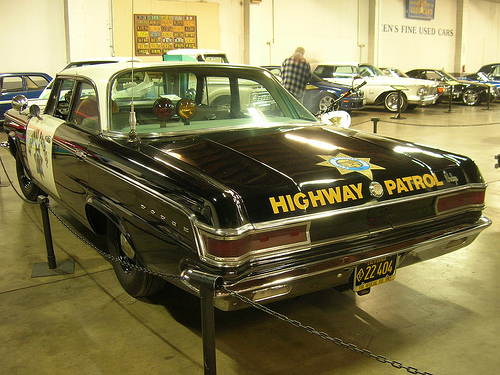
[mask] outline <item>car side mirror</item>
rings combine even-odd
[[[41,110],[39,106],[35,104],[32,104],[29,109],[30,117],[35,117],[39,119],[41,119],[40,113],[41,115]]]
[[[11,102],[12,108],[20,113],[26,109],[28,105],[28,101],[26,97],[23,95],[16,95],[12,100]]]

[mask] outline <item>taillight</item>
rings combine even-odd
[[[240,236],[227,236],[225,237],[203,233],[202,234],[206,254],[218,258],[239,258],[243,256],[254,252],[275,249],[281,249],[308,243],[309,239],[307,225],[295,226],[272,230],[255,232]]]
[[[470,207],[474,207],[483,206],[484,204],[485,190],[473,190],[442,197],[438,197],[436,204],[436,210],[438,214],[444,213],[455,210]]]

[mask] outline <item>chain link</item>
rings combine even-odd
[[[340,346],[369,358],[373,358],[382,363],[386,363],[397,369],[404,369],[409,373],[423,375],[432,375],[432,373],[426,372],[422,372],[415,368],[410,366],[405,366],[401,363],[393,360],[392,361],[383,356],[374,354],[370,351],[366,349],[360,349],[354,344],[345,342],[341,339],[336,337],[330,337],[327,333],[318,331],[313,327],[302,324],[300,321],[291,319],[284,315],[256,302],[229,289],[223,285],[220,289],[233,297],[260,310],[294,326],[294,327],[303,329],[307,332],[318,336],[322,339],[332,342],[336,345]]]
[[[370,351],[366,349],[360,349],[354,344],[345,342],[339,338],[329,336],[326,332],[321,332],[310,326],[306,326],[297,320],[294,320],[263,305],[255,302],[244,296],[227,288],[223,285],[219,288],[234,298],[238,299],[243,302],[276,318],[290,324],[295,327],[300,328],[311,334],[319,336],[320,338],[331,342],[338,346],[343,347],[369,358],[373,358],[382,363],[386,363],[397,369],[405,369],[408,373],[422,375],[434,375],[431,373],[418,371],[416,368],[410,366],[406,367],[401,363],[396,361],[392,361],[383,356],[374,354]],[[78,239],[85,244],[110,261],[119,263],[123,265],[145,273],[164,278],[182,280],[182,277],[178,275],[166,274],[150,270],[146,268],[132,264],[101,250],[84,238],[72,228],[47,205],[48,209],[56,219]]]
[[[116,257],[108,253],[101,250],[97,247],[84,238],[79,234],[72,228],[61,218],[55,213],[49,205],[46,205],[48,209],[56,219],[78,239],[86,245],[93,249],[99,254],[105,258],[113,262],[119,263],[125,267],[132,268],[138,271],[156,276],[163,278],[170,279],[175,279],[182,280],[182,277],[179,275],[166,274],[159,272],[151,270],[147,268],[130,263],[118,257]]]

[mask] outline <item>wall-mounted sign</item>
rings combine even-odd
[[[134,14],[135,45],[136,55],[163,55],[169,50],[181,48],[197,48],[197,23],[196,16],[182,15],[172,15]]]
[[[408,18],[426,20],[433,20],[435,11],[435,0],[406,0],[406,17]]]

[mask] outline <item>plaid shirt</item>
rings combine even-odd
[[[302,99],[305,89],[307,83],[311,78],[311,69],[309,63],[305,59],[297,60],[290,57],[285,60],[282,64],[281,69],[281,75],[283,84],[286,89],[299,100],[303,100]]]

